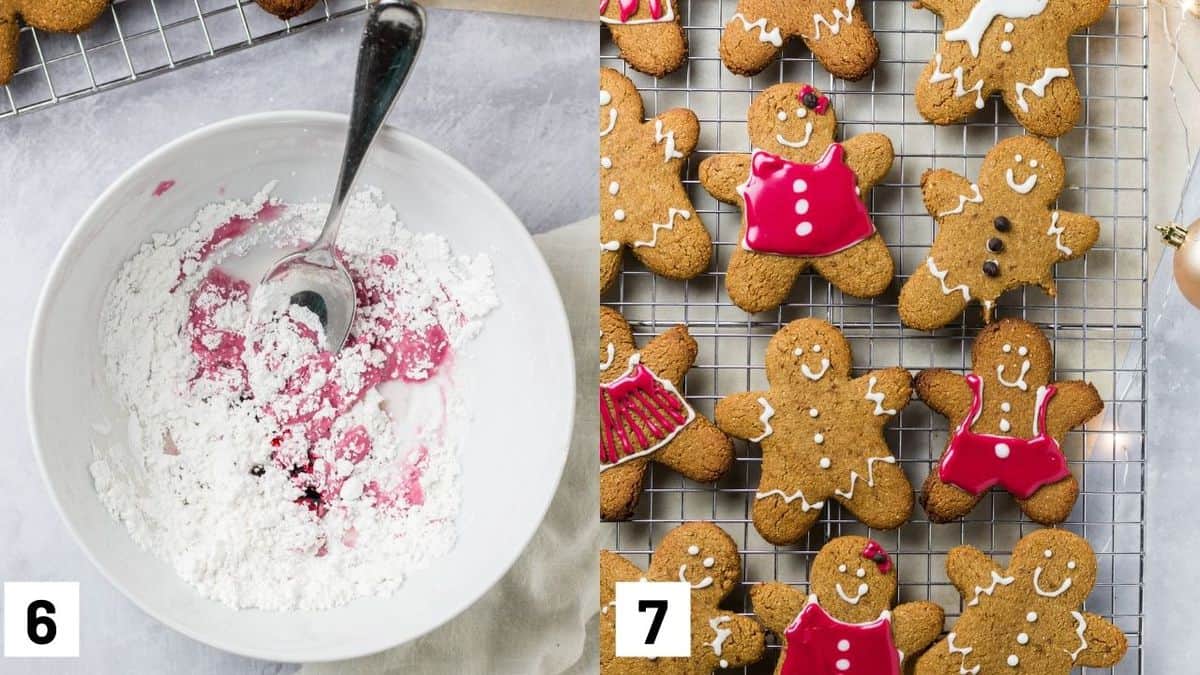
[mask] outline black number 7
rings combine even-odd
[[[650,645],[654,644],[661,628],[669,603],[665,600],[639,600],[638,607],[639,612],[645,612],[649,609],[654,609],[655,613],[650,626],[645,642],[645,644]]]

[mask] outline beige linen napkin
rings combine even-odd
[[[598,430],[597,393],[598,275],[580,271],[596,269],[595,245],[599,219],[595,217],[534,237],[554,276],[568,314],[575,350],[578,388],[572,444],[564,475],[544,522],[512,569],[489,592],[459,616],[424,637],[390,651],[352,661],[307,665],[299,671],[304,675],[360,675],[383,673],[419,673],[423,675],[556,675],[569,669],[575,673],[597,672],[599,659],[594,639],[588,640],[585,626],[599,607],[597,550],[599,533],[597,464]]]
[[[597,3],[590,0],[421,0],[423,4],[429,7],[490,11],[565,19],[584,20],[598,20]]]

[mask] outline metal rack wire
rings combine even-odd
[[[700,345],[700,357],[685,381],[685,393],[701,413],[711,415],[715,401],[725,394],[765,387],[763,356],[768,339],[786,322],[805,316],[822,316],[842,329],[854,348],[856,372],[900,364],[914,372],[931,365],[966,371],[972,342],[982,324],[977,309],[949,328],[928,335],[901,327],[896,308],[897,288],[925,257],[935,229],[922,204],[918,181],[925,168],[944,167],[974,177],[985,153],[1001,138],[1024,133],[996,98],[966,123],[938,129],[917,114],[912,94],[917,77],[933,53],[940,25],[934,15],[903,0],[874,0],[863,7],[880,43],[881,59],[873,74],[853,84],[830,77],[796,40],[785,49],[784,58],[753,79],[734,75],[722,68],[717,48],[722,27],[735,11],[736,0],[680,0],[690,45],[688,66],[657,81],[627,69],[606,37],[601,44],[601,63],[627,73],[641,89],[649,117],[679,105],[695,110],[701,121],[701,139],[684,176],[696,209],[714,235],[714,263],[707,274],[685,283],[659,279],[627,257],[618,287],[603,299],[628,317],[640,344],[674,324],[685,323]],[[1021,316],[1040,325],[1055,345],[1057,379],[1088,379],[1105,400],[1105,412],[1063,443],[1071,467],[1081,484],[1081,495],[1065,528],[1086,536],[1097,552],[1100,573],[1087,609],[1111,618],[1129,637],[1130,653],[1110,673],[1142,673],[1142,589],[1144,538],[1145,305],[1147,268],[1147,4],[1136,0],[1116,0],[1102,21],[1070,40],[1071,61],[1086,102],[1080,125],[1054,143],[1066,160],[1068,185],[1059,207],[1088,213],[1101,221],[1101,239],[1085,258],[1057,266],[1058,297],[1052,299],[1036,289],[1015,290],[999,302],[999,316]],[[877,130],[891,137],[898,153],[891,173],[871,194],[871,212],[898,263],[898,280],[887,294],[870,302],[844,297],[818,276],[802,276],[787,303],[777,311],[751,316],[729,303],[722,276],[739,231],[741,212],[715,201],[695,182],[697,164],[711,153],[749,151],[744,114],[754,94],[779,81],[812,82],[831,95],[846,137]],[[738,542],[743,564],[743,587],[768,579],[806,585],[808,565],[825,540],[843,534],[868,534],[894,553],[900,576],[899,602],[929,598],[946,608],[948,627],[961,612],[961,600],[943,572],[945,553],[960,543],[972,544],[1004,561],[1019,537],[1035,529],[1006,494],[991,493],[963,523],[931,524],[918,506],[911,521],[893,532],[868,530],[836,505],[827,507],[816,529],[797,547],[774,547],[760,538],[749,519],[752,496],[758,481],[761,456],[757,445],[738,442],[736,468],[717,485],[695,484],[666,469],[653,467],[634,519],[604,527],[604,545],[644,565],[662,535],[683,521],[708,520],[718,523]],[[888,429],[888,442],[914,485],[919,487],[947,441],[946,421],[915,400]],[[726,600],[726,607],[752,613],[743,589]],[[747,673],[770,673],[779,647],[772,641],[770,655]]]
[[[121,0],[112,4],[91,27],[78,35],[49,33],[24,26],[20,35],[20,67],[0,97],[0,119],[100,92],[296,33],[303,29],[357,13],[368,7],[368,0],[321,0],[309,12],[284,22],[260,9],[252,0]]]

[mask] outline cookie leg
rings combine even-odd
[[[661,218],[653,221],[648,239],[636,241],[630,247],[631,252],[650,269],[660,276],[681,280],[690,279],[702,273],[708,268],[712,252],[711,236],[698,215],[689,205],[683,202],[688,208],[664,208]]]
[[[927,66],[918,80],[915,92],[915,101],[920,114],[931,122],[941,125],[948,125],[962,120],[982,109],[987,92],[987,88],[975,89],[980,82],[979,76],[973,76],[973,72],[965,66],[961,76],[963,94],[959,94],[959,77],[954,75],[955,66],[938,62],[935,57]]]
[[[779,3],[775,0],[740,0],[735,14],[726,25],[722,33],[719,49],[722,62],[733,73],[749,76],[756,75],[774,60],[783,47],[785,36],[782,28],[773,18]]]
[[[899,314],[904,324],[918,330],[933,330],[949,324],[963,312],[968,302],[960,290],[956,290],[952,277],[945,280],[935,277],[927,263],[919,266],[902,288],[899,297]],[[949,271],[948,277],[955,272]]]
[[[26,24],[45,30],[55,32],[79,32],[93,23],[108,6],[110,0],[42,0],[38,2],[29,2],[21,3],[21,14]]]
[[[601,294],[605,293],[615,285],[619,275],[621,264],[621,250],[613,251],[603,250],[600,255],[600,290]]]
[[[761,254],[743,250],[739,247],[732,254],[726,276],[726,287],[731,300],[745,311],[753,313],[775,309],[786,300],[798,275],[805,269],[806,263],[803,259]]]
[[[623,25],[607,24],[613,41],[618,48],[623,59],[636,70],[655,77],[660,77],[677,69],[685,62],[687,54],[687,44],[686,35],[679,20],[649,24]]]
[[[842,486],[841,492],[836,494],[838,501],[862,522],[872,528],[889,530],[894,529],[908,521],[914,505],[913,491],[905,473],[898,465],[874,461],[869,472],[865,466],[859,471],[857,479],[847,479],[847,485]],[[873,476],[873,483],[868,479]]]
[[[1017,500],[1022,511],[1033,520],[1043,525],[1050,526],[1064,522],[1069,516],[1076,502],[1079,491],[1079,485],[1077,479],[1072,475],[1056,483],[1042,487],[1038,490],[1027,500]]]
[[[648,461],[642,457],[603,471],[600,475],[600,511],[602,520],[625,520],[631,517],[638,501],[643,484]]]
[[[961,518],[968,514],[978,503],[982,499],[982,495],[976,496],[955,486],[941,481],[935,468],[928,476],[923,486],[921,497],[921,503],[930,521],[936,523],[944,523]]]
[[[947,640],[941,640],[935,644],[918,659],[912,671],[914,675],[942,675],[954,673],[959,673],[963,665],[962,655],[951,653]]]
[[[0,15],[0,84],[7,84],[17,69],[18,55],[19,27],[15,13],[6,8]]]
[[[732,465],[734,457],[733,445],[729,438],[706,418],[698,416],[654,456],[656,461],[697,482],[713,482],[725,474]]]
[[[1004,101],[1019,123],[1031,132],[1046,137],[1058,137],[1072,129],[1079,120],[1082,109],[1080,93],[1068,64],[1054,67],[1038,67],[1005,88],[1002,93]]]
[[[888,248],[881,235],[877,234],[842,252],[832,255],[814,259],[812,263],[814,270],[828,280],[843,292],[854,297],[863,298],[875,297],[886,291],[894,275],[894,263]]]
[[[798,542],[807,534],[821,514],[822,507],[810,503],[811,496],[781,489],[777,492],[761,492],[764,496],[760,498],[756,494],[752,510],[752,519],[756,529],[768,541],[777,545],[789,545]],[[779,492],[785,493],[782,497]]]
[[[878,44],[872,30],[858,5],[852,9],[852,22],[839,22],[838,34],[833,34],[827,26],[821,24],[819,39],[805,38],[806,44],[813,54],[834,76],[849,80],[858,80],[865,76],[875,65],[879,56]],[[834,0],[829,4],[836,5],[838,10],[843,10],[845,3],[840,0]],[[830,8],[827,16],[831,17],[834,9]],[[817,35],[814,24],[813,35]]]

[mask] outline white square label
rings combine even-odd
[[[4,657],[79,657],[79,582],[5,582],[4,587]]]
[[[691,653],[691,584],[676,582],[642,582],[619,582],[615,584],[615,656],[620,657],[689,657]]]

